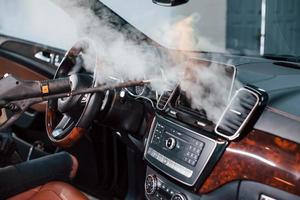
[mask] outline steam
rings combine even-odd
[[[178,81],[178,66],[183,59],[177,59],[175,62],[173,55],[169,55],[159,51],[154,47],[144,42],[139,42],[144,39],[144,36],[136,36],[133,38],[128,38],[127,32],[129,28],[122,30],[114,27],[120,22],[104,8],[100,9],[96,11],[101,13],[101,19],[93,13],[88,2],[81,1],[70,1],[66,2],[58,1],[53,1],[66,10],[73,18],[78,28],[77,33],[83,41],[89,43],[89,48],[85,49],[83,56],[86,69],[95,73],[99,83],[106,83],[112,80],[111,78],[120,80],[120,81],[149,79],[153,80],[151,86],[160,93],[168,89],[174,88]]]
[[[197,26],[198,22],[202,19],[198,13],[194,13],[189,16],[174,20],[175,22],[171,24],[167,24],[162,28],[163,32],[162,33],[164,42],[169,46],[174,49],[187,50],[195,50],[204,49],[207,51],[215,51],[220,52],[224,51],[224,49],[216,45],[211,41],[207,38],[198,35],[197,33],[201,32],[197,30]]]
[[[215,63],[210,64],[210,66],[188,66],[188,59],[189,55],[183,52],[170,51],[173,53],[160,51],[156,48],[142,41],[144,36],[138,36],[132,38],[128,38],[128,34],[124,34],[130,29],[121,29],[119,26],[120,22],[104,8],[96,9],[101,18],[95,15],[91,9],[91,5],[89,1],[76,1],[54,1],[68,12],[72,16],[77,28],[77,35],[89,44],[83,55],[86,68],[90,71],[94,72],[99,83],[109,83],[112,79],[117,79],[121,81],[136,80],[151,80],[151,88],[161,93],[166,90],[169,90],[180,84],[181,89],[186,92],[187,97],[191,100],[192,107],[196,109],[205,109],[208,118],[215,122],[219,119],[228,101],[228,92],[231,86],[231,78],[226,75],[225,68],[219,66]],[[213,43],[207,39],[195,34],[195,25],[201,18],[198,14],[193,14],[167,25],[161,28],[163,38],[167,43],[172,41],[173,48],[182,50],[191,49],[201,49],[202,45],[206,49],[219,49]]]
[[[191,100],[192,108],[202,109],[204,108],[209,119],[216,122],[225,108],[228,100],[228,92],[231,85],[231,79],[227,76],[224,68],[212,63],[209,67],[205,66],[188,66],[187,61],[189,56],[187,53],[174,51],[167,52],[148,44],[143,35],[127,35],[131,27],[121,28],[120,21],[108,11],[104,8],[97,8],[97,4],[93,4],[93,1],[86,1],[80,0],[68,1],[52,0],[52,2],[58,5],[68,13],[72,18],[77,28],[76,35],[84,41],[88,45],[83,54],[86,69],[94,73],[98,83],[110,83],[112,78],[120,81],[137,80],[151,80],[151,88],[161,93],[166,90],[170,90],[180,83],[181,88]],[[172,48],[184,50],[191,49],[201,49],[203,46],[206,50],[213,49],[216,51],[219,48],[206,38],[202,37],[195,33],[195,23],[202,19],[198,14],[193,14],[179,20],[177,19],[158,30],[166,44],[170,43],[174,44]],[[92,10],[96,10],[98,17]]]

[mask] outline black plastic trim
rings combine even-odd
[[[250,181],[241,181],[238,199],[241,200],[259,200],[261,195],[265,195],[269,197],[273,198],[277,200],[300,200],[300,196],[297,196],[293,194],[283,191],[273,187],[256,182]]]

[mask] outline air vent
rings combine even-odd
[[[170,100],[173,93],[173,90],[169,91],[167,91],[163,92],[163,93],[160,97],[157,103],[157,109],[161,110],[165,110],[166,107]]]
[[[253,113],[257,107],[259,103],[260,99],[259,95],[255,92],[249,89],[245,88],[240,88],[236,93],[223,113],[220,119],[215,128],[215,132],[219,135],[228,139],[233,140],[237,138],[243,130],[247,124]]]

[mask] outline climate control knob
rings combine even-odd
[[[155,175],[149,175],[146,177],[145,184],[145,190],[146,194],[151,195],[155,193],[157,189],[157,177],[156,179]]]
[[[171,150],[175,147],[176,144],[176,140],[173,138],[171,137],[166,140],[166,144],[165,144],[167,148]]]
[[[171,199],[172,200],[187,200],[187,198],[185,197],[186,196],[180,193],[177,193],[173,195]]]

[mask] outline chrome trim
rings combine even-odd
[[[172,91],[168,99],[163,108],[159,108],[158,106],[160,101],[162,97],[166,91],[163,92],[162,95],[161,94],[156,104],[156,107],[157,109],[162,111],[165,110],[166,107],[169,103],[173,96],[175,92],[178,87],[178,84],[177,84]]]
[[[242,113],[238,111],[233,109],[229,109],[229,111],[238,115],[242,115]]]
[[[195,181],[191,184],[189,184],[171,175],[165,171],[161,169],[160,169],[153,164],[153,166],[154,166],[163,172],[170,177],[188,186],[193,186],[199,178],[207,164],[210,159],[212,155],[215,151],[217,144],[222,144],[226,143],[224,142],[217,141],[213,139],[198,133],[185,127],[175,123],[159,115],[156,115],[159,117],[168,122],[173,124],[178,127],[180,127],[188,131],[200,136],[209,140],[213,142],[214,144],[213,148],[203,166],[196,177]],[[150,143],[150,139],[152,140],[154,132],[154,124],[156,128],[156,117],[155,117],[152,123],[151,127],[146,146],[144,154],[144,158],[149,162],[151,163],[146,157]]]
[[[169,6],[167,7],[172,6],[172,3],[166,3],[158,2],[155,0],[153,0],[153,4],[154,3],[161,6]]]
[[[197,121],[196,124],[200,126],[204,127],[208,124],[202,123],[204,122]]]
[[[156,176],[151,174],[150,174],[145,178],[144,189],[146,194],[148,195],[152,195],[156,192],[158,184],[157,183],[158,181]],[[146,181],[148,177],[151,177],[153,181],[153,190],[149,193],[148,191],[147,193],[146,186]]]
[[[146,157],[147,151],[150,143],[149,142],[150,138],[152,141],[154,129],[156,128],[156,115],[153,119],[150,129],[146,144],[144,153],[144,157]]]
[[[234,71],[233,73],[231,85],[230,90],[228,97],[228,103],[230,101],[233,91],[235,79],[236,79],[236,74],[237,70],[235,65],[231,65],[225,64],[228,66],[229,66],[233,67]]]
[[[173,110],[171,110],[170,113],[171,114],[175,116],[176,116],[177,112]]]
[[[254,92],[246,88],[240,88],[235,94],[229,103],[226,108],[223,112],[220,118],[215,127],[215,133],[229,140],[233,140],[240,136],[240,132],[244,127],[245,125],[249,120],[252,114],[256,108],[259,102],[259,96]],[[255,104],[244,121],[239,128],[232,136],[228,136],[222,133],[217,130],[224,116],[229,109],[230,111],[230,106],[232,105],[233,101],[237,96],[240,91],[241,91],[244,90],[251,93],[252,94],[256,97],[256,102]]]
[[[176,143],[176,141],[173,137],[169,137],[171,138],[168,138],[165,142],[166,147],[171,150],[175,147]],[[171,146],[168,146],[168,142],[171,141]]]
[[[180,198],[182,200],[186,200],[187,199],[184,195],[180,193],[177,193],[173,195],[171,199],[171,200],[175,200],[175,198],[176,196]],[[177,199],[176,198],[176,200],[177,200]]]
[[[51,62],[51,57],[55,55],[51,53],[50,56],[50,57],[45,56],[43,55],[43,51],[38,51],[40,52],[35,53],[34,56],[36,59],[49,63]]]
[[[7,41],[9,41],[9,39],[4,37],[0,36],[0,46]]]
[[[278,200],[276,199],[271,197],[264,194],[261,194],[259,198],[259,200]]]
[[[108,101],[109,93],[110,93],[108,89],[105,94],[103,101],[102,99],[102,104],[100,110],[101,111],[103,111],[105,108]]]

